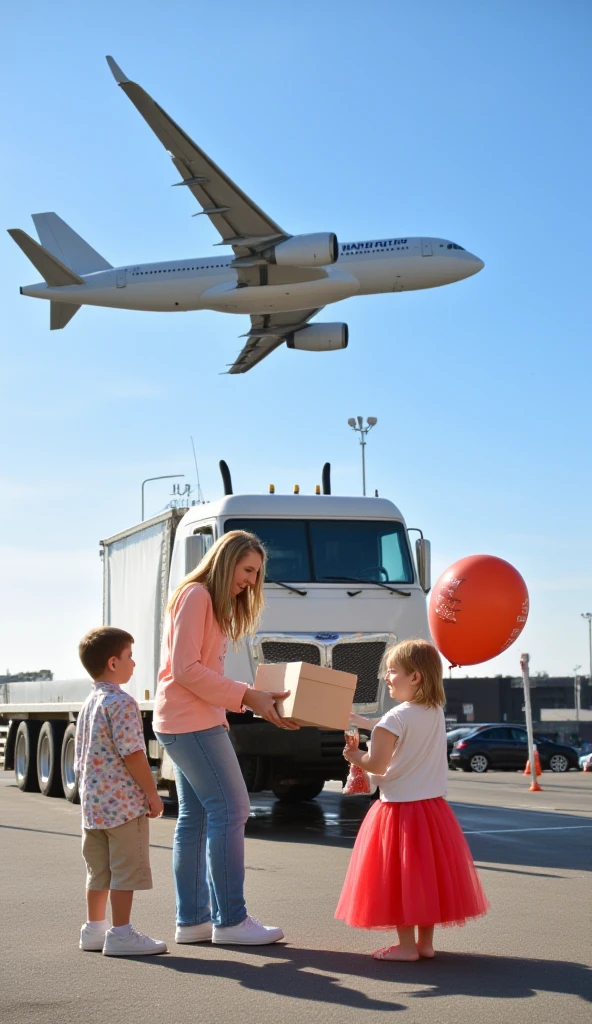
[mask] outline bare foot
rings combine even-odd
[[[417,943],[417,951],[420,957],[425,958],[435,958],[435,950],[431,944],[421,944]]]
[[[385,947],[375,951],[372,955],[374,959],[388,961],[412,962],[419,960],[419,953],[413,949],[406,949],[397,944],[389,947]]]

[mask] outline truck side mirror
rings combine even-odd
[[[210,534],[202,533],[196,533],[186,538],[185,543],[185,574],[191,572],[199,563],[207,551],[212,546],[213,539]]]
[[[417,567],[420,585],[425,594],[429,593],[431,586],[431,546],[430,541],[421,537],[416,540],[415,546]]]

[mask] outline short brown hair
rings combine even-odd
[[[124,649],[135,642],[130,633],[116,627],[106,626],[92,629],[80,641],[78,649],[80,660],[92,679],[96,681],[104,671],[111,657],[120,657]]]
[[[443,707],[446,702],[443,680],[442,662],[439,653],[433,644],[425,640],[419,639],[410,639],[394,645],[386,650],[383,663],[385,673],[396,665],[409,674],[416,672],[420,674],[421,678],[414,701],[427,707]]]

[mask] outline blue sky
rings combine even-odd
[[[586,2],[352,2],[345,0],[209,4],[112,2],[61,9],[35,0],[3,14],[4,159],[0,168],[0,224],[34,233],[30,213],[55,210],[113,264],[209,254],[216,235],[189,195],[169,186],[178,178],[163,149],[111,77],[103,56],[110,52],[263,209],[292,233],[331,230],[342,240],[425,234],[453,239],[485,260],[485,270],[470,280],[432,291],[351,299],[332,308],[329,319],[349,322],[349,349],[320,355],[280,350],[245,377],[219,376],[238,351],[247,319],[206,312],[170,315],[83,308],[63,332],[49,332],[47,303],[20,297],[17,289],[38,276],[6,234],[0,243],[3,319],[1,366],[2,397],[0,666],[14,670],[46,666],[63,676],[79,675],[76,640],[102,616],[98,540],[138,521],[142,478],[178,471],[195,483],[190,435],[194,435],[204,496],[219,497],[218,459],[230,462],[236,490],[313,489],[324,461],[331,460],[336,493],[360,491],[360,451],[346,418],[359,414],[379,417],[368,443],[368,485],[399,505],[409,525],[420,525],[433,542],[435,575],[463,555],[486,551],[510,560],[530,585],[531,616],[519,646],[474,671],[479,674],[517,673],[521,647],[530,651],[532,669],[563,675],[588,662],[586,627],[579,614],[592,609],[590,441],[589,246],[589,123],[591,10]],[[169,485],[149,484],[147,511],[154,514],[169,501]]]

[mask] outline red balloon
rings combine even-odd
[[[429,607],[429,625],[435,645],[453,666],[478,664],[495,657],[511,646],[521,633],[528,617],[529,605],[528,591],[524,579],[510,563],[497,557],[488,555],[475,555],[458,560],[441,575],[432,591]]]

